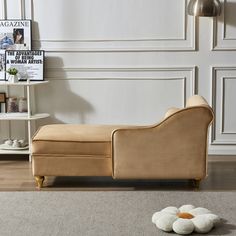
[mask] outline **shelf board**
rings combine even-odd
[[[0,81],[0,86],[8,85],[13,86],[33,86],[37,85],[44,84],[48,83],[50,81],[29,81],[31,82],[24,81],[15,83],[11,83],[7,81]]]
[[[23,150],[6,150],[0,149],[0,155],[3,154],[20,154],[29,155],[30,154],[29,149]]]
[[[29,118],[27,113],[0,113],[0,120],[36,120],[46,118],[50,116],[50,114],[46,113],[40,113],[32,115]]]

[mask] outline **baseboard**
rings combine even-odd
[[[208,149],[208,154],[210,155],[225,156],[223,155],[227,156],[225,155],[229,156],[232,155],[236,156],[236,149],[235,147],[236,145],[210,145]]]
[[[208,161],[211,162],[236,162],[236,155],[209,155],[208,157]]]

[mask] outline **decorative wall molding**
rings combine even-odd
[[[20,11],[21,19],[26,19],[25,10],[26,10],[25,7],[25,0],[20,0]]]
[[[221,129],[221,134],[235,134],[236,136],[236,131],[228,130],[225,129],[225,114],[226,100],[225,102],[226,91],[225,86],[226,88],[226,82],[230,80],[235,80],[236,82],[236,75],[233,77],[228,77],[230,76],[224,77],[222,79],[222,109],[221,118],[222,122]]]
[[[94,99],[99,93],[94,85],[93,81],[98,80],[97,85],[103,84],[115,90],[116,80],[121,80],[116,83],[126,86],[125,80],[132,80],[131,85],[141,84],[142,82],[137,80],[154,80],[143,84],[156,84],[158,89],[160,85],[169,89],[173,88],[174,94],[170,95],[170,100],[179,97],[178,103],[182,103],[189,96],[196,93],[198,89],[196,85],[196,68],[191,66],[196,61],[200,62],[201,67],[199,71],[199,86],[200,84],[199,92],[207,96],[211,92],[213,108],[216,113],[216,121],[212,128],[210,151],[216,154],[236,154],[236,129],[233,122],[230,119],[231,114],[235,118],[235,112],[229,110],[229,102],[233,107],[235,97],[230,87],[231,85],[235,86],[234,80],[236,77],[236,65],[231,66],[227,66],[228,62],[234,63],[231,53],[225,52],[223,58],[221,53],[213,52],[187,53],[195,50],[195,21],[193,17],[182,14],[182,7],[186,9],[187,4],[189,0],[181,0],[178,4],[178,8],[181,12],[176,13],[174,8],[172,13],[177,14],[172,18],[179,21],[176,24],[176,31],[171,32],[158,30],[154,31],[148,30],[146,31],[149,38],[137,38],[143,36],[144,31],[140,34],[126,34],[119,39],[120,34],[101,34],[101,40],[93,40],[95,34],[92,34],[92,39],[80,40],[90,34],[84,33],[76,35],[70,40],[59,40],[65,37],[57,37],[53,38],[54,32],[50,37],[45,34],[41,34],[42,37],[37,38],[33,37],[33,48],[47,50],[47,55],[53,57],[58,56],[60,61],[49,60],[48,66],[54,67],[62,65],[65,68],[46,68],[46,79],[50,79],[53,85],[49,84],[49,88],[46,93],[47,98],[51,96],[50,92],[57,90],[64,91],[63,85],[71,86],[75,93],[84,95],[86,101],[93,103]],[[6,19],[10,17],[33,20],[33,29],[38,31],[38,23],[40,23],[40,33],[47,32],[41,27],[47,26],[48,21],[41,23],[35,18],[42,19],[38,11],[43,11],[45,1],[45,8],[47,5],[47,1],[43,0],[38,4],[39,1],[29,0],[0,0],[0,15],[1,19]],[[236,50],[236,31],[234,32],[230,25],[227,9],[223,8],[223,14],[213,22],[213,35],[211,35],[213,51],[223,51]],[[151,54],[147,53],[143,53],[146,65],[152,65],[155,67],[131,68],[108,68],[108,58],[104,58],[104,54],[90,54],[90,52],[123,52],[128,52],[119,56],[117,53],[106,55],[119,65],[133,65],[136,60],[136,53],[132,54],[132,52],[143,52],[168,51],[168,57],[170,56],[177,61],[180,55],[179,66],[173,66],[166,59],[163,62],[162,53]],[[204,75],[208,73],[212,58],[215,63],[222,63],[226,66],[218,66],[212,67],[212,88],[209,84],[209,79],[205,80]],[[91,117],[102,121],[103,117],[99,117],[100,106],[95,106],[95,112]],[[199,29],[199,38],[207,30],[209,25],[205,23]],[[96,94],[86,97],[87,87],[90,89],[91,84]],[[231,2],[236,3],[236,0],[219,0],[224,4]],[[115,37],[113,40],[107,40],[106,35]],[[160,68],[157,66],[167,62],[166,67]],[[93,67],[87,68],[80,68],[80,66],[87,65]],[[66,117],[65,122],[70,122],[70,118]],[[0,125],[0,129],[5,129],[4,124]],[[81,88],[81,84],[85,85],[86,89]],[[106,68],[95,68],[100,65]],[[89,52],[87,53],[77,54],[77,52]],[[134,35],[134,38],[129,39],[127,38]],[[16,5],[12,10],[11,8],[15,3]],[[78,64],[74,63],[78,58]],[[227,107],[225,111],[224,107],[225,103]],[[66,80],[72,81],[67,84]],[[155,80],[166,80],[166,82],[160,81]],[[146,22],[151,22],[150,18]],[[153,99],[153,103],[158,101]],[[40,105],[45,107],[45,103]],[[39,5],[42,9],[38,10]],[[85,61],[81,64],[84,57]],[[185,61],[183,66],[180,64]],[[53,105],[57,104],[55,100]],[[158,15],[155,19],[159,19]]]
[[[108,52],[116,52],[149,51],[195,51],[195,39],[196,35],[195,18],[187,15],[186,11],[187,7],[188,0],[184,0],[182,1],[185,14],[183,17],[183,35],[180,37],[172,38],[152,38],[144,39],[140,38],[128,39],[95,39],[89,39],[83,40],[77,39],[71,40],[49,39],[45,38],[33,39],[33,49],[42,49],[48,52]],[[34,15],[31,11],[32,18],[34,18]],[[33,7],[32,6],[30,10],[33,11]],[[29,8],[31,4],[29,4],[28,8]],[[29,9],[26,9],[28,13]],[[31,19],[36,21],[37,19]]]
[[[134,80],[170,80],[181,80],[183,84],[183,92],[184,90],[183,99],[183,105],[184,107],[187,97],[191,96],[196,93],[196,67],[187,67],[164,67],[160,68],[154,67],[148,67],[138,68],[134,67],[124,68],[71,68],[46,68],[46,77],[45,79],[53,81],[56,80]]]
[[[1,0],[1,5],[0,3],[1,7],[1,18],[0,19],[5,20],[7,17],[7,13],[6,0]]]
[[[235,79],[236,81],[236,66],[220,66],[216,67],[212,67],[212,107],[216,115],[215,120],[212,127],[211,144],[215,145],[235,145],[236,143],[236,132],[232,130],[225,131],[224,126],[225,128],[225,91],[225,84],[227,80],[230,80]]]
[[[5,20],[8,18],[7,15],[7,0],[0,0],[1,12],[1,14],[0,19]],[[25,0],[18,0],[19,2],[19,11],[20,19],[26,19],[26,15],[25,10],[26,12]],[[30,19],[32,18],[27,18]],[[31,0],[30,1],[31,3]]]
[[[226,34],[227,23],[226,20],[226,8],[227,0],[221,0],[222,6],[222,13],[220,16],[213,20],[213,27],[212,46],[212,50],[215,51],[229,51],[236,50],[236,34],[235,37],[228,37]],[[236,5],[236,0],[235,3]]]

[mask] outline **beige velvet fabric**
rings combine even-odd
[[[206,161],[207,139],[208,126],[212,119],[212,114],[211,110],[205,107],[193,107],[181,110],[166,119],[159,124],[155,126],[137,129],[119,129],[113,132],[113,138],[112,142],[113,152],[113,177],[121,179],[133,178],[150,179],[203,179],[206,175]]]
[[[207,172],[207,142],[208,128],[213,119],[213,113],[205,99],[200,96],[196,95],[188,100],[185,109],[173,108],[168,110],[163,120],[158,124],[147,126],[94,125],[48,125],[41,128],[35,135],[32,142],[33,150],[33,174],[43,176],[51,175],[60,176],[112,176],[117,179],[201,179],[205,177]]]
[[[127,126],[101,125],[81,125],[61,124],[56,125],[47,125],[40,128],[36,134],[33,139],[33,147],[32,154],[48,154],[71,155],[87,155],[102,156],[100,155],[111,157],[111,132],[115,129]]]
[[[118,128],[129,127],[122,125],[83,125],[61,124],[57,124],[55,125],[48,125],[41,127],[33,137],[32,148],[32,157],[33,175],[40,175],[73,176],[111,176],[112,171],[111,152],[111,137],[112,131]]]
[[[112,176],[112,160],[113,159],[101,156],[100,157],[96,156],[87,156],[79,155],[75,156],[69,155],[33,155],[32,163],[33,169],[33,174],[36,176]]]

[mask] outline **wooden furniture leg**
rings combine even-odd
[[[194,179],[193,182],[195,188],[199,188],[200,186],[201,179]]]
[[[43,183],[45,179],[45,177],[43,176],[35,176],[35,179],[37,188],[39,188],[39,189],[43,187]]]

